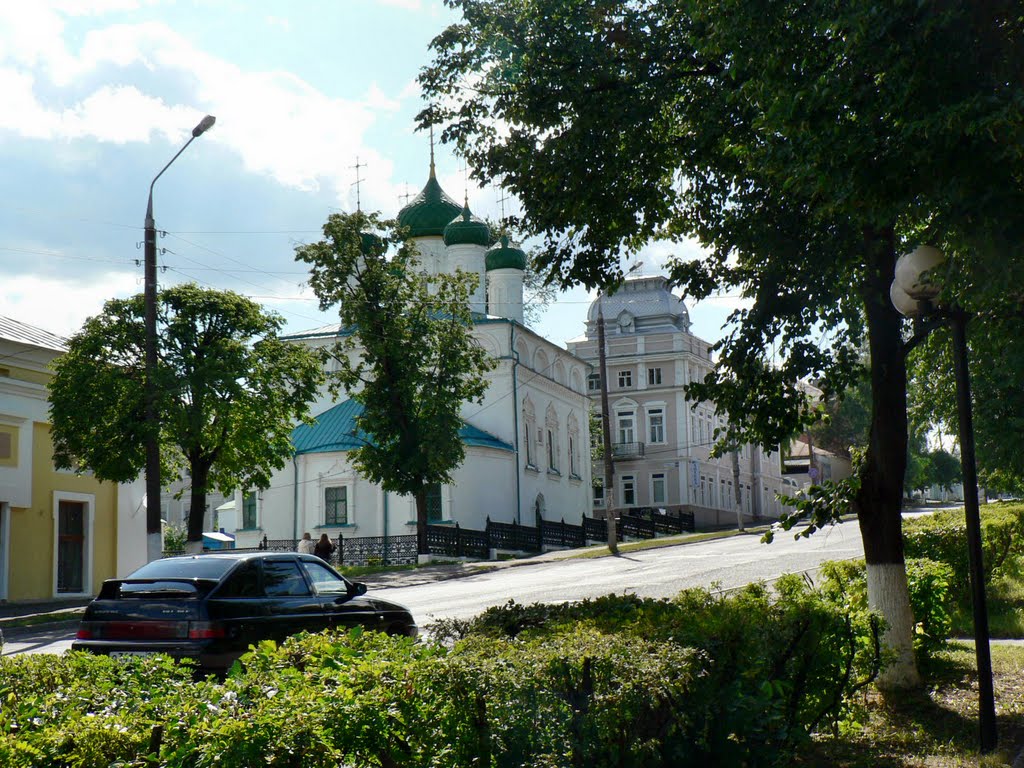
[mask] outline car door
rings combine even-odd
[[[268,558],[263,561],[263,588],[266,599],[269,619],[268,638],[281,642],[291,635],[302,631],[315,632],[325,629],[330,625],[330,619],[325,613],[321,599],[314,593],[306,579],[298,561],[294,558]]]
[[[379,629],[384,618],[371,600],[359,592],[352,583],[346,580],[324,564],[304,559],[301,564],[319,599],[332,627],[348,627],[360,625],[368,629]]]
[[[225,654],[226,664],[230,662],[230,656],[237,656],[267,636],[269,621],[266,598],[263,591],[261,570],[258,560],[249,560],[241,563],[229,573],[207,600],[207,610],[209,618],[223,627],[224,639],[210,650]]]

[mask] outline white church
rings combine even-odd
[[[398,219],[419,249],[422,268],[429,274],[452,273],[458,269],[478,275],[479,283],[471,298],[475,339],[498,363],[487,375],[489,384],[482,403],[464,404],[462,436],[466,450],[465,462],[453,473],[453,483],[432,489],[428,497],[429,521],[480,530],[491,520],[533,526],[541,519],[579,524],[592,505],[587,380],[592,371],[588,363],[525,327],[523,316],[525,253],[504,239],[492,246],[488,225],[442,191],[432,164],[424,189],[399,212]],[[305,532],[337,538],[415,534],[416,516],[414,499],[385,491],[356,474],[347,454],[363,440],[354,426],[361,407],[351,399],[332,399],[324,390],[311,408],[315,424],[298,426],[293,433],[296,452],[290,465],[274,475],[269,488],[259,493],[241,494],[220,513],[219,525],[234,533],[237,547],[254,547],[263,539],[297,539]],[[284,337],[289,341],[315,348],[333,346],[341,329],[337,323]]]

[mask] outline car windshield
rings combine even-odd
[[[156,560],[143,566],[130,575],[126,580],[147,579],[178,578],[218,580],[239,561],[234,559],[205,556],[195,556],[193,557],[179,557]]]

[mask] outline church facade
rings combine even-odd
[[[591,475],[587,385],[590,364],[530,330],[523,322],[523,283],[527,255],[504,238],[492,246],[488,226],[445,194],[437,181],[432,164],[427,186],[397,214],[420,253],[421,268],[429,275],[466,271],[480,278],[470,301],[474,321],[473,336],[495,361],[483,402],[464,404],[462,438],[466,451],[465,461],[453,474],[453,483],[433,488],[427,497],[430,522],[482,530],[488,519],[534,526],[539,518],[578,524],[591,507]],[[385,492],[353,469],[347,455],[362,439],[355,426],[360,404],[343,396],[334,400],[324,389],[312,407],[316,423],[297,427],[292,436],[296,449],[292,464],[274,476],[269,488],[259,493],[238,494],[234,512],[226,512],[219,524],[235,532],[237,547],[255,546],[261,539],[295,539],[304,534],[353,537],[415,534],[416,512],[413,498]],[[285,337],[291,342],[317,348],[333,346],[341,330],[338,323]]]

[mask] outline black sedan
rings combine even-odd
[[[317,557],[307,554],[255,552],[251,553],[220,553],[168,558],[150,562],[127,577],[105,581],[98,597],[87,607],[72,649],[116,656],[164,653],[176,658],[195,660],[202,670],[224,671],[252,645],[267,638],[280,642],[295,633],[356,625],[393,634],[415,636],[419,631],[409,610],[400,604],[366,595],[366,585],[345,579]]]

